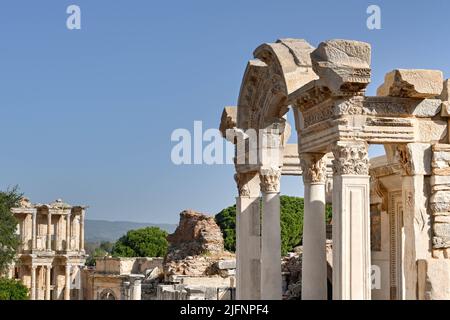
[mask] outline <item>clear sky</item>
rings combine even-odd
[[[342,38],[366,41],[372,44],[372,83],[369,90],[372,95],[386,73],[395,68],[441,69],[448,78],[450,44],[449,1],[370,1],[358,0],[336,1],[218,1],[70,0],[37,1],[1,0],[0,7],[0,114],[1,125],[0,188],[17,185],[34,202],[49,202],[60,197],[70,203],[90,205],[87,218],[149,222],[177,222],[179,211],[189,208],[212,214],[233,203],[236,192],[232,166],[174,166],[170,159],[172,131],[177,128],[192,129],[194,120],[202,120],[205,128],[218,128],[223,107],[236,104],[244,68],[258,44],[288,37],[305,39],[315,46],[327,39]],[[82,30],[66,29],[66,8],[72,3],[81,7]],[[369,30],[366,26],[368,4],[378,4],[381,8],[382,30]],[[302,195],[301,178],[282,178],[283,194]]]

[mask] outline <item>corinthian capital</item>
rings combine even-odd
[[[260,192],[259,185],[259,175],[255,172],[252,172],[248,173],[236,173],[234,177],[237,185],[239,197],[258,197]]]
[[[312,153],[306,153],[301,155],[301,163],[303,179],[305,183],[325,183],[326,179],[326,163],[324,159],[324,154]]]
[[[271,167],[273,168],[262,168],[260,171],[260,183],[261,191],[267,193],[276,193],[280,192],[280,185],[281,169],[279,168],[275,168]]]
[[[339,141],[333,146],[332,151],[335,159],[333,161],[333,168],[334,174],[339,175],[369,175],[369,170],[368,147],[367,143],[363,141]]]

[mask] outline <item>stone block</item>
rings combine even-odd
[[[444,212],[450,212],[450,192],[448,191],[436,191],[430,198],[430,207],[432,211],[434,214]]]
[[[439,145],[435,145],[433,148],[433,155],[432,162],[433,174],[438,175],[450,175],[450,145],[440,144]]]
[[[398,69],[390,72],[385,76],[385,81],[378,89],[376,94],[379,96],[407,97],[412,98],[430,98],[440,96],[443,90],[443,75],[442,71],[436,70],[408,69]]]
[[[336,95],[352,93],[357,93],[365,90],[370,81],[371,69],[370,70],[371,56],[371,49],[370,44],[362,42],[349,40],[341,40],[331,40],[321,43],[316,50],[311,53],[311,57],[313,69],[323,83]]]
[[[420,300],[450,300],[450,259],[428,259],[426,260],[418,260],[418,296]]]
[[[228,260],[222,260],[217,262],[217,265],[218,269],[222,270],[227,269],[235,269],[236,267],[236,260],[232,259]]]

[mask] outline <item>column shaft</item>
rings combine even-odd
[[[282,296],[281,254],[281,237],[280,214],[280,182],[281,170],[278,168],[261,168],[260,174],[262,197],[262,224],[261,259],[261,298],[264,300],[281,300]]]
[[[45,296],[45,300],[51,300],[51,266],[46,266],[46,287]]]
[[[260,182],[258,172],[250,172],[246,173],[236,173],[235,178],[238,189],[239,197],[236,198],[236,298],[239,300],[257,300],[261,299],[261,229],[260,194]]]
[[[257,300],[261,299],[261,258],[260,205],[261,197],[237,197],[237,204],[236,229],[237,230],[236,239],[237,269],[237,281],[236,294],[238,300]]]
[[[71,282],[71,267],[70,265],[66,265],[65,268],[65,283],[64,296],[64,300],[70,300]]]
[[[84,231],[84,227],[85,213],[85,209],[82,209],[82,212],[80,218],[80,243],[79,247],[80,251],[84,251],[85,240]]]
[[[51,233],[52,221],[52,215],[49,210],[47,218],[47,251],[51,251],[52,249],[52,237]]]
[[[66,251],[70,251],[71,247],[70,243],[71,241],[71,214],[69,213],[66,217]]]
[[[32,215],[32,250],[36,250],[37,248],[37,211],[35,210]]]
[[[304,185],[304,210],[303,233],[302,278],[302,300],[327,300],[327,279],[326,244],[325,205],[325,193],[326,165],[322,154],[302,154],[301,157]]]
[[[31,282],[30,295],[30,299],[32,300],[36,300],[36,266],[31,265]]]
[[[368,171],[367,143],[352,141],[343,144],[339,143],[335,146],[333,152],[335,157],[334,164],[333,191],[333,300],[371,300],[370,228],[370,179]]]

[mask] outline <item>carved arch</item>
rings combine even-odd
[[[318,78],[312,69],[310,54],[314,49],[309,43],[302,39],[282,39],[274,43],[264,44],[258,47],[254,52],[254,59],[250,60],[245,71],[238,100],[237,123],[237,127],[245,130],[250,128],[257,129],[265,128],[275,122],[279,122],[288,111],[288,95],[298,89],[305,84],[313,80]]]

